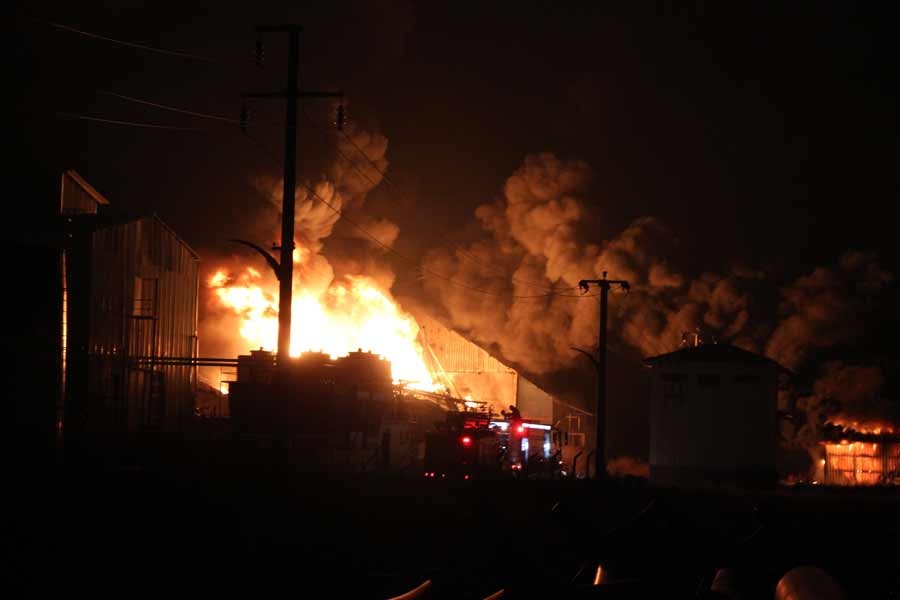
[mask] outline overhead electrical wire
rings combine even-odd
[[[594,295],[561,294],[557,292],[529,295],[506,294],[480,288],[464,283],[420,265],[417,261],[387,244],[349,217],[342,211],[323,198],[308,183],[302,182],[301,185],[315,198],[352,226],[385,250],[412,264],[417,270],[447,282],[455,286],[485,295],[507,298],[526,299],[549,298],[555,296],[580,298],[593,297]],[[245,137],[268,155],[271,159],[278,160],[264,145],[249,134],[245,132]]]
[[[49,26],[95,39],[161,54],[212,63],[221,62],[216,59],[192,53],[161,48],[106,36],[83,30],[57,22],[43,20]],[[443,239],[463,258],[506,279],[555,293],[560,292],[558,288],[524,280],[504,272],[478,259],[447,238],[442,232],[438,231],[438,235]],[[236,124],[241,122],[229,118],[180,109],[110,92],[104,92],[121,99],[194,116],[219,120]],[[198,129],[112,121],[84,116],[73,116],[74,118],[139,127],[193,131]],[[382,177],[390,185],[399,191],[398,187],[343,130],[338,130],[344,137]],[[349,159],[340,149],[336,148],[339,154],[358,172],[375,185],[377,185],[356,166],[355,162]],[[318,125],[302,110],[305,117],[318,129]],[[577,286],[562,288],[562,290],[575,290]]]
[[[160,109],[202,118],[204,118],[226,122],[231,124],[240,125],[240,120],[232,118],[189,110],[179,108],[146,100],[109,91],[99,91],[99,93],[115,97],[119,99]]]
[[[549,290],[545,293],[537,294],[507,294],[475,287],[422,266],[414,259],[383,242],[377,237],[319,195],[312,186],[304,182],[300,184],[315,198],[345,221],[381,247],[411,264],[420,272],[442,280],[457,287],[485,295],[517,299],[533,299],[554,297],[591,298],[597,294],[565,294],[558,290]],[[169,110],[198,117],[212,118],[233,124],[239,123],[235,120],[185,109],[111,92],[103,92],[115,97],[165,110]],[[66,113],[58,113],[62,116],[105,123],[157,129],[196,131],[205,131],[201,129],[123,121]],[[280,165],[282,161],[258,140],[243,130],[244,137],[265,153],[272,160]],[[347,156],[341,153],[348,162],[352,163]]]
[[[172,130],[179,131],[202,132],[206,130],[198,128],[156,124],[119,120],[110,119],[99,117],[63,112],[58,112],[57,115],[61,117],[102,123],[116,125],[133,127],[151,129]]]
[[[81,35],[87,37],[112,43],[124,46],[156,53],[210,63],[216,63],[220,61],[209,57],[191,53],[166,49],[106,36],[86,31],[60,23],[51,21],[43,21],[50,26],[62,30]]]

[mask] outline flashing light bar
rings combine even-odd
[[[531,423],[523,423],[522,426],[528,429],[549,430],[551,430],[551,426],[547,425]]]
[[[522,423],[521,426],[527,429],[532,429],[548,431],[553,428],[549,425],[540,424],[534,423]],[[491,427],[498,427],[504,431],[508,430],[509,423],[505,421],[491,421],[490,424]]]

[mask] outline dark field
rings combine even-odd
[[[602,486],[588,481],[451,481],[352,476],[310,476],[290,467],[238,465],[192,457],[164,467],[160,463],[120,464],[91,461],[32,470],[16,478],[5,494],[14,504],[4,524],[7,561],[4,576],[33,595],[76,592],[93,598],[141,595],[267,596],[388,598],[432,579],[429,598],[483,598],[503,587],[507,597],[702,598],[718,568],[733,567],[741,598],[773,598],[776,581],[791,567],[814,563],[833,575],[852,598],[898,598],[898,541],[900,537],[900,497],[896,490],[793,489],[766,493],[690,493],[652,488],[641,480],[614,480]],[[603,565],[610,583],[597,589],[590,586],[598,562]]]

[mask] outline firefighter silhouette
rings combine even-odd
[[[509,408],[511,410],[507,411],[501,410],[501,415],[508,421],[521,421],[521,415],[518,409],[514,405],[510,405]]]

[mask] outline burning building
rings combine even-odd
[[[777,392],[788,372],[777,363],[764,357],[727,344],[706,344],[688,347],[669,353],[645,359],[645,365],[652,369],[649,464],[651,480],[662,483],[691,485],[700,484],[773,485],[776,479]]]
[[[560,406],[554,397],[476,344],[448,328],[423,310],[417,309],[414,315],[407,312],[373,279],[360,275],[333,280],[325,288],[315,289],[304,276],[295,281],[291,355],[296,358],[320,353],[335,360],[357,350],[370,352],[389,361],[394,382],[416,390],[442,393],[484,404],[496,414],[512,405],[517,407],[525,418],[549,424]],[[207,283],[214,293],[215,310],[232,312],[217,322],[217,336],[230,329],[242,346],[272,351],[277,337],[277,301],[273,282],[269,283],[256,269],[248,268],[237,276],[218,269]],[[298,262],[306,260],[301,250]]]
[[[456,410],[457,406],[440,406],[441,395],[408,389],[394,383],[389,362],[369,352],[355,351],[335,359],[324,353],[308,352],[279,366],[273,353],[262,349],[238,357],[237,380],[228,383],[231,420],[238,438],[249,443],[248,450],[274,444],[291,449],[298,460],[314,469],[387,470],[404,470],[417,467],[421,452],[418,444],[427,428],[448,408]]]
[[[827,485],[851,486],[862,485],[900,485],[900,434],[894,432],[892,426],[878,425],[871,428],[826,424],[823,434],[824,438],[821,444],[824,450],[824,455],[819,464],[821,470],[820,479]]]
[[[517,371],[497,359],[485,350],[426,314],[416,310],[416,320],[419,325],[419,341],[423,347],[425,364],[436,380],[455,396],[462,398],[473,398],[485,402],[492,411],[498,414],[512,405],[518,409],[524,418],[538,422],[552,423],[556,399]]]
[[[191,415],[196,384],[196,367],[189,363],[197,357],[198,255],[157,216],[125,217],[105,214],[109,201],[71,169],[62,176],[61,208],[65,229],[65,243],[60,254],[61,304],[61,350],[62,396],[65,401],[66,430],[96,433],[175,432],[182,431]],[[162,364],[162,358],[180,358],[181,364]]]
[[[363,275],[332,279],[327,287],[316,290],[305,276],[295,280],[290,360],[283,370],[278,368],[274,354],[278,317],[276,295],[259,272],[249,268],[238,277],[218,269],[208,282],[216,308],[234,311],[228,328],[219,326],[219,334],[227,330],[244,345],[255,344],[259,349],[238,357],[236,379],[226,383],[233,429],[244,438],[266,444],[280,440],[316,465],[369,470],[385,464],[399,469],[419,463],[426,432],[445,417],[445,411],[485,410],[499,419],[500,413],[513,405],[528,422],[548,429],[564,406],[566,415],[572,410],[484,349],[443,325],[421,309],[409,314],[374,280]],[[579,429],[568,436],[572,446],[584,447],[584,435]],[[542,437],[536,448],[548,452]]]

